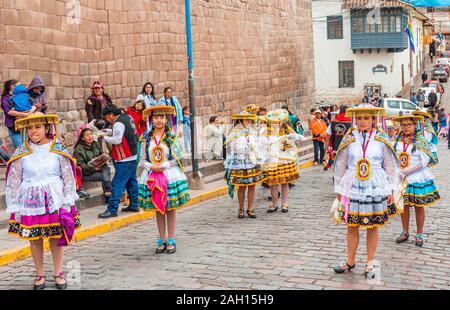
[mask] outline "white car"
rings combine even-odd
[[[450,65],[450,59],[448,58],[440,58],[436,60],[436,64],[445,64]]]
[[[397,116],[401,114],[403,115],[407,114],[411,114],[415,110],[419,110],[424,112],[428,112],[426,108],[420,108],[420,107],[409,100],[401,98],[382,98],[380,105],[380,107],[384,108],[387,115],[390,116]]]
[[[437,102],[440,103],[441,96],[442,95],[438,92],[436,87],[422,87],[421,90],[425,97],[425,101],[424,104],[427,105],[428,105],[428,96],[431,92],[433,89],[437,96]]]

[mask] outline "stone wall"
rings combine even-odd
[[[178,0],[0,0],[0,81],[15,78],[27,85],[36,73],[43,78],[47,86],[47,95],[51,112],[58,113],[63,121],[60,131],[67,134],[68,144],[73,143],[72,131],[86,119],[84,103],[90,92],[91,82],[101,80],[117,105],[127,105],[138,93],[146,81],[154,82],[158,96],[162,95],[163,88],[170,85],[183,105],[187,104],[187,67],[184,1]],[[191,0],[197,107],[199,114],[205,117],[215,114],[225,116],[240,110],[244,104],[254,103],[270,106],[275,102],[289,102],[295,111],[305,113],[315,101],[311,12],[311,0]],[[81,17],[78,23],[73,24],[76,7],[71,6],[79,2]],[[1,128],[0,137],[6,137],[6,128]]]

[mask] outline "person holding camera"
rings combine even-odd
[[[138,138],[136,132],[136,128],[133,119],[114,105],[104,107],[102,114],[108,123],[112,124],[112,129],[102,129],[100,136],[108,143],[112,145],[112,150],[111,155],[113,159],[113,163],[115,170],[115,174],[112,183],[112,192],[111,196],[108,200],[108,205],[107,210],[99,215],[99,218],[103,218],[116,217],[121,196],[125,189],[129,192],[130,198],[130,205],[122,210],[124,212],[139,212],[138,203],[138,183],[136,175],[137,165],[137,160]]]

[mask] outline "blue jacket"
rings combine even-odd
[[[32,102],[27,89],[23,84],[19,84],[14,87],[13,95],[10,99],[10,103],[11,107],[12,108],[17,111],[22,112],[28,111],[32,109]]]
[[[182,122],[183,122],[183,118],[182,109],[177,97],[173,96],[169,99],[171,100],[167,100],[166,97],[162,97],[159,101],[158,104],[166,106],[174,106],[176,111],[176,121],[178,123],[173,125],[177,125]]]

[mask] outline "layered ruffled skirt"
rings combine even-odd
[[[438,191],[433,180],[430,180],[422,183],[416,182],[412,183],[408,183],[405,193],[403,197],[404,205],[406,207],[425,207],[435,203],[436,201],[440,200],[440,196]]]
[[[58,239],[62,237],[63,233],[63,229],[60,223],[58,211],[50,213],[47,207],[47,213],[40,215],[31,215],[29,216],[21,215],[18,220],[13,212],[10,217],[8,233],[12,235],[16,235],[23,239],[27,240],[50,239]],[[75,206],[73,206],[70,212],[75,219],[75,229],[79,228],[81,225],[77,211]]]
[[[167,201],[167,211],[175,210],[185,204],[190,200],[190,196],[188,188],[188,184],[186,176],[182,173],[178,166],[170,168],[164,172],[168,180]],[[146,183],[149,175],[148,171],[144,170],[141,176],[139,184],[138,206],[146,210],[158,210],[154,205],[152,199],[151,192]]]
[[[225,178],[231,185],[238,186],[251,186],[263,182],[267,179],[268,175],[267,171],[262,169],[260,165],[252,163],[248,158],[239,159],[237,158],[233,158],[225,160],[224,165],[227,172],[229,172],[229,177],[227,178],[228,173],[226,173]]]
[[[370,228],[384,226],[389,221],[389,217],[397,215],[397,209],[395,204],[388,205],[388,197],[376,196],[378,197],[367,197],[364,199],[350,199],[347,212],[344,207],[339,210],[341,222],[346,223],[348,226],[353,227],[357,226],[365,228]]]
[[[261,170],[261,168],[257,166],[258,167],[248,169],[230,170],[230,183],[235,186],[251,186],[263,182],[267,179],[268,174],[266,170]]]
[[[357,226],[367,228],[379,227],[383,226],[389,221],[389,217],[397,215],[398,211],[395,204],[388,205],[388,197],[392,192],[392,187],[389,182],[386,172],[380,168],[372,169],[372,174],[369,180],[364,181],[357,178],[355,169],[348,169],[340,180],[335,183],[335,192],[344,197],[341,201],[347,200],[347,208],[343,207],[339,210],[340,222],[347,223],[348,226],[353,227]]]
[[[274,185],[287,184],[296,180],[299,178],[299,168],[296,162],[294,160],[293,162],[279,163],[270,163],[268,166],[268,177],[266,183],[271,186]]]

